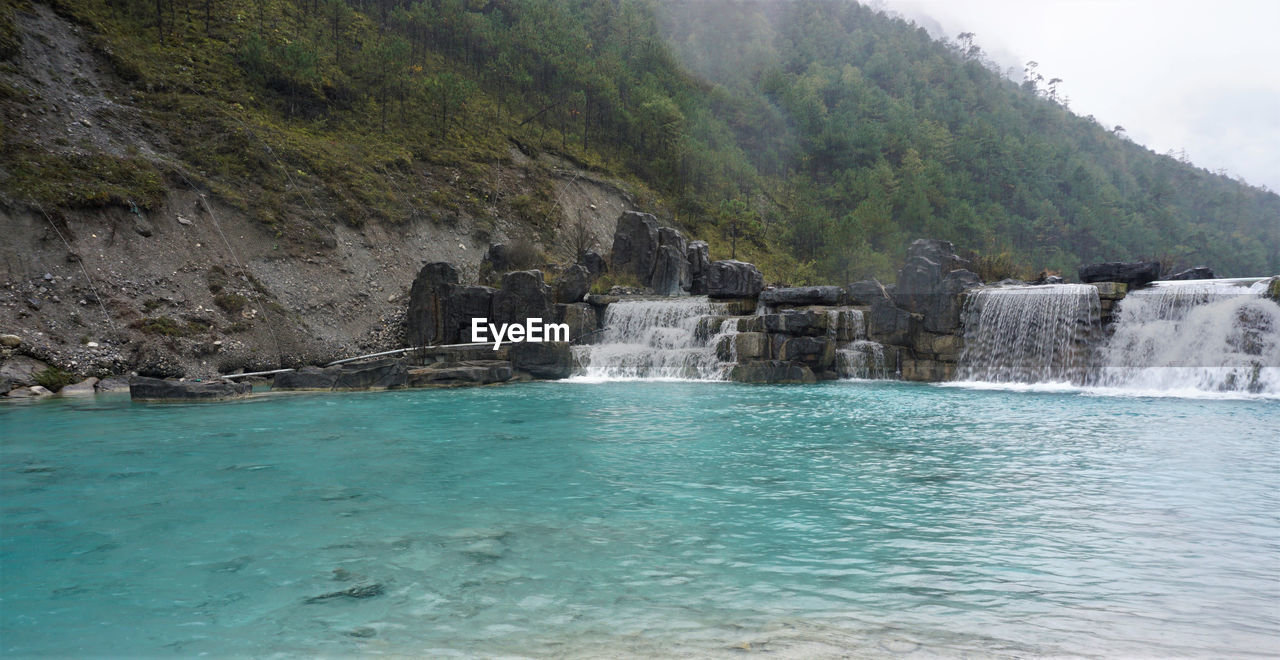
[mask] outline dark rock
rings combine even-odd
[[[576,303],[556,306],[556,322],[566,324],[569,328],[569,337],[572,342],[589,341],[593,338],[599,326],[598,319],[595,308],[588,303]]]
[[[762,292],[759,299],[761,303],[771,306],[793,306],[816,305],[838,306],[846,304],[848,300],[848,293],[844,288],[837,286],[809,286],[801,287],[770,289]]]
[[[721,337],[716,347],[718,359],[724,362],[742,362],[769,358],[771,345],[767,334],[759,332],[741,332]]]
[[[705,295],[707,291],[707,278],[710,270],[709,247],[705,241],[691,241],[686,250],[686,258],[689,264],[690,276],[690,287],[689,292],[693,295]]]
[[[1038,285],[1052,285],[1061,284],[1065,282],[1064,278],[1054,275],[1047,275],[1036,280],[1033,284]]]
[[[782,343],[778,356],[782,360],[803,362],[807,365],[816,373],[830,369],[835,360],[835,345],[828,337],[804,337],[789,338]]]
[[[444,335],[441,342],[445,344],[468,343],[472,342],[472,318],[492,319],[492,305],[496,290],[486,286],[473,286],[451,285],[448,291],[445,307]]]
[[[761,317],[766,332],[793,335],[808,335],[813,336],[826,335],[829,328],[829,318],[827,314],[813,311],[787,310],[780,313],[766,314]]]
[[[337,599],[366,599],[375,597],[381,595],[385,592],[385,587],[379,583],[367,583],[353,586],[347,589],[323,594],[306,599],[305,603],[312,604]]]
[[[667,246],[674,247],[682,256],[687,252],[688,242],[681,232],[673,228],[667,227],[660,227],[658,231],[659,246]]]
[[[503,244],[491,244],[482,258],[479,268],[479,280],[483,283],[496,285],[500,283],[502,275],[514,267],[510,248]]]
[[[590,290],[591,285],[594,278],[588,268],[582,264],[574,264],[568,268],[557,278],[554,289],[555,297],[555,302],[565,304],[580,302]]]
[[[671,245],[663,245],[658,250],[650,285],[654,292],[660,295],[677,295],[691,288],[691,279],[689,267],[685,251]]]
[[[813,383],[817,381],[811,369],[803,363],[780,360],[758,360],[735,365],[730,372],[730,379],[737,382],[748,383]]]
[[[756,298],[763,288],[763,277],[759,270],[752,264],[735,260],[723,260],[711,262],[707,280],[707,294],[712,297],[735,298]]]
[[[915,257],[923,257],[939,265],[942,275],[955,270],[968,267],[968,261],[957,256],[954,245],[950,242],[937,239],[925,239],[914,240],[908,247],[907,254],[908,259]]]
[[[95,384],[95,388],[98,393],[106,393],[128,391],[129,387],[128,379],[124,377],[110,377],[99,381]]]
[[[1159,262],[1111,262],[1088,265],[1080,268],[1078,272],[1078,277],[1082,283],[1103,282],[1119,282],[1124,283],[1131,289],[1139,288],[1159,279],[1161,267]]]
[[[494,324],[523,324],[529,319],[537,318],[547,321],[555,317],[551,289],[545,282],[542,273],[538,270],[508,272],[502,279],[502,288],[494,294],[492,311]]]
[[[251,393],[253,387],[248,383],[239,383],[222,380],[202,382],[164,380],[139,376],[132,378],[129,384],[131,400],[215,400],[235,398],[245,396]]]
[[[1164,278],[1166,280],[1190,280],[1215,279],[1215,274],[1211,268],[1204,266],[1200,266],[1184,270]]]
[[[333,386],[334,390],[352,390],[391,389],[405,386],[408,380],[406,364],[401,360],[394,358],[384,358],[372,361],[340,365]]]
[[[885,297],[872,302],[870,313],[867,318],[868,336],[871,340],[886,344],[905,345],[908,340],[911,329],[912,321],[910,313],[898,307],[890,300]]]
[[[954,376],[956,366],[955,362],[946,362],[930,359],[903,357],[901,361],[901,378],[908,381],[921,382],[941,382],[951,380]]]
[[[924,325],[927,330],[937,333],[948,333],[956,331],[959,327],[962,303],[959,294],[968,289],[981,286],[981,280],[976,274],[964,269],[950,271],[945,275],[932,296],[927,299],[924,314]]]
[[[443,262],[435,262],[424,265],[414,280],[411,288],[406,321],[406,340],[408,347],[421,346],[440,343],[444,341],[445,302],[450,286],[458,283],[458,271],[450,264]]]
[[[511,362],[499,360],[484,360],[483,361],[441,362],[408,371],[408,386],[413,387],[457,385],[481,385],[508,381],[514,376]]]
[[[1269,279],[1264,291],[1264,296],[1280,304],[1280,275]]]
[[[49,368],[49,365],[39,360],[23,355],[13,355],[0,365],[0,377],[11,381],[15,386],[30,386],[36,384],[35,375]]]
[[[323,368],[312,366],[306,366],[291,372],[284,372],[275,375],[271,388],[273,390],[332,390],[336,382],[339,369],[338,367]]]
[[[658,223],[656,217],[650,214],[631,211],[624,211],[618,220],[610,260],[612,272],[633,275],[642,286],[648,286],[653,270],[659,245]]]
[[[5,378],[0,378],[0,396],[7,395],[13,388],[13,384],[9,379]]]
[[[850,303],[854,305],[865,306],[871,305],[875,300],[888,298],[889,294],[886,290],[884,286],[875,280],[864,280],[849,284],[847,288]]]
[[[151,223],[139,215],[135,215],[133,222],[133,230],[138,234],[144,237],[150,237],[154,234],[154,229]]]
[[[931,297],[935,295],[941,282],[943,273],[940,264],[922,256],[913,256],[908,258],[903,267],[899,270],[894,299],[898,306],[911,312],[922,313],[929,306]]]
[[[585,251],[580,259],[580,263],[585,266],[594,279],[599,276],[608,271],[608,266],[604,258],[599,254],[593,251]]]
[[[529,374],[535,378],[546,379],[558,379],[567,378],[572,372],[574,364],[569,342],[522,342],[512,346],[510,350],[511,361],[515,369]]]

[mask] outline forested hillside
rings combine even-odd
[[[326,223],[452,222],[461,214],[483,226],[495,213],[513,213],[550,243],[550,197],[542,188],[503,199],[501,187],[488,183],[491,165],[509,160],[511,149],[555,154],[577,165],[627,182],[643,205],[712,242],[713,256],[754,259],[774,278],[794,282],[889,277],[909,239],[929,234],[986,256],[993,270],[1029,273],[1045,267],[1071,273],[1082,262],[1156,257],[1171,267],[1204,263],[1229,276],[1280,272],[1280,197],[1152,152],[1069,110],[1042,83],[1013,83],[987,68],[977,49],[934,41],[922,30],[852,2],[666,2],[597,0],[53,0],[54,10],[78,23],[127,90],[116,100],[141,112],[150,149],[115,150],[4,130],[1,186],[10,203],[62,207],[156,205],[168,186],[199,186],[272,226],[281,237],[305,236]],[[35,0],[4,0],[0,7],[0,58],[11,59],[18,41],[13,15]],[[435,186],[423,172],[432,165],[456,166],[474,186]],[[8,84],[0,92],[11,113],[32,101]]]

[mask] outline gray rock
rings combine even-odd
[[[385,587],[379,583],[367,583],[363,584],[359,584],[343,590],[327,593],[306,599],[306,604],[313,604],[338,599],[366,599],[375,597],[381,595],[385,592]]]
[[[581,302],[590,289],[593,279],[591,271],[584,264],[574,264],[566,269],[556,280],[554,289],[555,297],[555,302],[565,304]]]
[[[493,319],[492,305],[496,290],[486,286],[473,286],[451,285],[448,291],[445,306],[444,334],[442,340],[443,344],[468,343],[472,342],[472,318]]]
[[[130,380],[130,395],[133,400],[148,401],[209,400],[229,399],[245,396],[251,393],[252,387],[249,383],[238,383],[222,380],[203,382],[166,380],[139,376]]]
[[[593,339],[599,326],[596,312],[594,307],[586,303],[576,303],[556,306],[556,322],[568,325],[570,338],[572,342],[586,341],[588,343]]]
[[[539,343],[523,342],[511,346],[510,358],[515,369],[529,374],[535,378],[544,379],[563,379],[571,375],[574,364],[569,342],[545,342]]]
[[[537,270],[507,272],[502,279],[502,288],[493,295],[493,323],[523,324],[529,319],[538,318],[548,321],[555,317],[551,289],[545,282],[541,271]]]
[[[685,252],[672,245],[662,245],[658,250],[654,268],[650,282],[650,286],[658,295],[677,295],[691,289],[691,279],[688,261]]]
[[[98,381],[97,377],[90,377],[78,383],[67,385],[63,387],[59,390],[59,394],[66,396],[73,396],[94,395],[96,392],[95,386]]]
[[[1082,283],[1105,282],[1119,282],[1124,283],[1132,290],[1146,285],[1160,278],[1161,266],[1159,262],[1150,261],[1148,262],[1109,262],[1089,265],[1080,268],[1078,272],[1079,279]]]
[[[22,339],[18,335],[8,334],[0,335],[0,346],[7,348],[16,348],[21,345]]]
[[[42,397],[51,396],[55,393],[40,385],[36,385],[29,388],[30,392],[37,397]]]
[[[138,234],[144,237],[150,237],[153,235],[154,231],[152,224],[147,220],[139,215],[135,215],[133,221],[133,230]]]
[[[514,376],[511,362],[496,360],[486,360],[484,361],[442,362],[418,368],[410,369],[408,373],[408,386],[413,387],[471,385],[481,385],[508,381]]]
[[[594,279],[599,276],[608,271],[608,266],[604,258],[599,254],[593,251],[585,251],[580,259],[580,263],[585,266]]]
[[[928,299],[924,314],[924,325],[928,331],[938,333],[948,333],[956,331],[960,326],[961,304],[960,294],[967,289],[981,286],[982,282],[976,274],[964,269],[950,271],[944,276],[935,293]]]
[[[707,280],[710,270],[709,247],[705,241],[691,241],[686,250],[686,258],[689,264],[690,276],[690,287],[689,292],[693,295],[705,295],[707,291]]]
[[[817,305],[837,306],[846,304],[848,300],[848,293],[844,288],[837,286],[809,286],[773,289],[769,289],[761,292],[759,300],[763,304],[770,306],[794,306]]]
[[[827,314],[813,311],[787,310],[779,313],[769,314],[761,316],[765,331],[774,333],[798,336],[803,335],[818,336],[827,334],[829,327],[829,318]]]
[[[660,227],[658,231],[659,246],[667,246],[674,247],[682,256],[686,253],[688,246],[688,241],[678,230],[668,227]]]
[[[659,244],[658,221],[654,215],[633,211],[624,211],[618,219],[610,259],[610,265],[614,273],[633,275],[642,286],[648,286],[656,260]]]
[[[748,383],[769,383],[773,384],[790,383],[813,383],[817,381],[811,369],[803,363],[780,360],[758,360],[736,365],[730,370],[730,379],[737,382]]]
[[[756,298],[763,288],[763,277],[759,270],[752,264],[735,260],[722,260],[711,263],[707,279],[707,294],[712,297],[729,298]]]
[[[850,283],[847,288],[850,303],[854,305],[865,306],[871,305],[875,300],[887,298],[889,295],[884,286],[875,280],[866,280]]]
[[[7,397],[11,399],[18,399],[33,398],[35,395],[30,388],[26,387],[11,388],[7,393]]]
[[[805,363],[810,369],[816,373],[829,370],[835,361],[835,344],[828,338],[803,336],[785,340],[781,345],[778,357],[782,360]]]
[[[1188,280],[1215,279],[1215,274],[1211,268],[1204,266],[1200,266],[1184,270],[1164,278],[1166,280]]]
[[[906,345],[911,331],[912,321],[910,313],[898,307],[890,300],[885,297],[872,302],[870,313],[867,317],[868,335],[869,339],[885,344]]]
[[[8,379],[17,385],[29,387],[36,384],[35,375],[49,368],[46,363],[24,355],[13,355],[0,366],[0,378]]]
[[[450,286],[458,283],[458,271],[450,264],[443,262],[435,262],[424,265],[415,278],[411,288],[406,321],[406,341],[408,346],[420,346],[441,343],[445,337],[444,324],[445,315],[444,302]]]
[[[7,395],[13,388],[13,384],[9,379],[5,378],[0,378],[0,396]]]
[[[124,392],[129,390],[128,378],[124,377],[112,377],[98,381],[95,386],[98,393]]]
[[[907,255],[908,259],[915,257],[923,257],[939,265],[942,275],[955,270],[965,268],[969,265],[967,261],[957,256],[954,245],[950,242],[937,239],[924,238],[915,240],[908,246]]]
[[[272,391],[281,390],[332,390],[336,382],[339,369],[335,367],[325,369],[314,366],[306,366],[294,371],[276,374],[271,387]]]
[[[334,390],[353,390],[392,389],[406,386],[408,379],[407,367],[402,360],[394,358],[384,358],[367,362],[340,365],[333,386]]]

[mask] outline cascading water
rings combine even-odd
[[[578,368],[576,376],[594,379],[671,379],[724,380],[732,363],[720,359],[716,350],[722,338],[737,333],[737,319],[717,319],[728,314],[728,305],[710,302],[705,296],[675,299],[619,301],[608,306],[604,319],[604,330],[595,344],[574,347]]]
[[[1150,288],[1133,291],[1119,303],[1113,334],[1099,352],[1098,385],[1139,390],[1166,391],[1187,390],[1265,394],[1280,394],[1280,305],[1262,296],[1266,283],[1237,280],[1156,282]]]
[[[877,342],[862,340],[856,340],[836,350],[836,369],[840,377],[848,379],[890,379],[895,377],[897,373],[896,362],[886,350],[885,346]]]
[[[1100,326],[1100,304],[1096,288],[1090,285],[1061,284],[1057,285],[1017,286],[982,289],[968,296],[963,315],[965,341],[957,372],[958,379],[964,381],[1009,382],[1060,382],[1083,383],[1087,377],[1091,340],[1096,337]]]

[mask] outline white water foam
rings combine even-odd
[[[716,349],[721,339],[739,332],[737,320],[732,318],[721,320],[713,318],[728,315],[728,306],[722,303],[713,303],[704,296],[678,299],[628,300],[610,304],[605,313],[604,328],[597,343],[573,347],[579,365],[573,379],[582,382],[628,380],[725,380],[733,360],[721,360]]]
[[[1085,382],[1091,340],[1095,338],[1100,326],[1100,305],[1096,287],[1079,284],[1037,286],[1016,286],[982,289],[969,296],[964,309],[965,344],[958,367],[958,380],[970,381],[1032,383],[1037,382]]]

